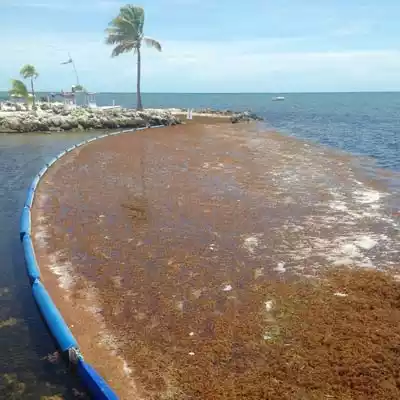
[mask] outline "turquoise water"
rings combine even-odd
[[[171,107],[196,108],[205,108],[209,107],[219,109],[244,110],[249,109],[260,114],[265,117],[269,126],[291,135],[307,139],[353,153],[371,157],[375,160],[378,167],[389,168],[400,172],[400,93],[361,93],[283,94],[287,100],[280,102],[271,101],[273,94],[199,94],[143,93],[143,102],[146,107],[152,108]],[[101,93],[97,95],[98,105],[111,105],[114,99],[116,104],[130,108],[135,106],[137,96],[133,93]],[[0,93],[0,98],[5,97],[6,93]]]

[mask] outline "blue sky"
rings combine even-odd
[[[145,34],[159,40],[163,46],[162,54],[147,48],[143,56],[143,91],[152,92],[284,92],[400,90],[400,0],[249,0],[245,2],[234,0],[144,0],[139,3],[146,11]],[[41,74],[37,81],[38,90],[66,90],[75,81],[71,66],[61,66],[60,62],[67,59],[69,51],[75,59],[82,83],[91,91],[135,91],[135,60],[133,55],[124,55],[114,59],[110,58],[111,48],[104,44],[104,29],[126,1],[110,0],[0,0],[0,32],[2,39],[0,62],[0,90],[8,90],[11,77],[17,77],[20,67],[26,63],[33,63]]]

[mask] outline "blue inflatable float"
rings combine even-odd
[[[40,278],[40,271],[37,262],[35,253],[30,235],[25,233],[22,240],[24,252],[27,271],[28,276],[32,282]]]
[[[37,175],[41,178],[47,171],[48,167],[47,165],[45,166],[39,171]]]
[[[60,348],[60,350],[64,352],[71,348],[77,348],[78,346],[76,341],[70,330],[56,307],[47,291],[39,280],[35,280],[32,285],[32,289],[33,295],[44,319],[48,327]]]
[[[51,159],[47,164],[48,167],[52,166],[58,159],[59,158],[55,157]]]
[[[59,153],[56,157],[58,160],[63,157],[66,153],[66,151],[62,151],[64,152]]]
[[[30,189],[31,190],[35,191],[40,180],[40,176],[36,175],[34,179],[31,184]]]
[[[164,125],[157,125],[155,126],[150,126],[151,129],[165,127]]]
[[[21,217],[20,226],[20,234],[21,242],[25,234],[30,234],[31,232],[31,215],[30,208],[26,206],[24,206]]]
[[[95,369],[88,364],[81,358],[78,362],[77,372],[79,376],[95,400],[118,400],[118,397],[116,395],[104,380],[95,370]]]
[[[25,207],[31,208],[32,206],[35,194],[35,189],[37,188],[32,188],[32,184],[30,188],[29,188],[27,197],[25,203]]]

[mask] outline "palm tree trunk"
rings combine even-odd
[[[141,96],[141,52],[140,48],[141,47],[137,48],[137,110],[142,110],[143,108]]]
[[[32,94],[33,104],[33,108],[34,110],[36,106],[35,99],[35,93],[34,89],[33,78],[31,78],[31,88]]]

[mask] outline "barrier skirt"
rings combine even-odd
[[[20,226],[20,238],[24,252],[27,273],[32,285],[32,294],[45,321],[60,350],[68,354],[70,362],[76,364],[76,369],[77,373],[93,398],[101,400],[117,400],[118,398],[102,377],[97,373],[93,367],[86,363],[79,350],[78,343],[71,332],[41,281],[40,269],[36,257],[31,236],[31,210],[34,200],[37,187],[40,180],[50,167],[63,156],[74,149],[98,139],[123,133],[140,131],[148,128],[138,128],[101,135],[97,137],[86,140],[68,148],[52,159],[43,167],[35,177],[30,186],[21,217]],[[152,128],[165,126],[161,125]]]

